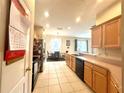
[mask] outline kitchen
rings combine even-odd
[[[121,14],[121,1],[106,1],[98,0],[95,4],[90,2],[93,5],[88,9],[91,10],[87,13],[82,15],[84,16],[78,16],[76,19],[76,24],[72,24],[72,26],[66,26],[62,24],[65,22],[67,25],[69,20],[72,22],[69,18],[67,22],[60,20],[54,15],[47,12],[47,14],[49,14],[48,18],[46,18],[46,22],[44,19],[41,19],[43,27],[45,27],[45,30],[39,27],[39,31],[43,30],[42,37],[45,41],[46,49],[46,51],[53,52],[54,48],[50,48],[52,39],[57,38],[61,39],[61,44],[60,48],[55,51],[61,51],[61,53],[66,53],[65,56],[66,65],[84,82],[87,83],[85,84],[96,93],[122,93],[122,62],[120,38],[121,22],[122,19]],[[39,2],[39,4],[44,5],[43,9],[39,10],[38,11],[39,6],[36,7],[36,24],[41,24],[38,20],[39,16],[39,12],[43,12],[45,9],[47,5],[49,5],[48,1],[44,2]],[[58,2],[54,2],[55,6],[51,6],[51,10],[55,11],[53,12],[58,15],[59,11],[64,12],[61,6],[57,7]],[[73,29],[76,29],[77,24],[78,26],[82,26],[82,30],[74,32]],[[72,13],[71,8],[74,7],[75,6],[69,7],[68,6],[67,12],[70,8],[70,14]],[[63,6],[65,4],[65,8],[67,8],[66,4],[64,3],[60,2]],[[85,29],[84,25],[88,25],[88,29]],[[83,29],[87,30],[87,34],[85,31],[81,33]],[[62,13],[59,17],[63,17],[62,16],[66,18]],[[96,12],[94,14],[93,12],[95,8]],[[89,4],[89,2],[85,2],[85,4]],[[67,1],[68,5],[71,2]],[[79,29],[80,30],[81,29],[77,27],[77,29]],[[76,6],[75,9],[73,12],[76,10]],[[61,25],[58,25],[59,22]],[[90,16],[88,15],[92,15],[92,17]],[[56,7],[58,10],[55,9]],[[42,17],[40,18],[43,18],[43,14]],[[58,23],[57,18],[59,21]],[[36,32],[38,32],[37,29]],[[52,21],[54,20],[55,22]],[[47,24],[50,23],[52,24]],[[72,33],[70,32],[73,31]],[[69,46],[68,44],[69,41]],[[83,44],[82,46],[80,45]]]
[[[56,0],[10,0],[10,2],[7,0],[0,0],[0,18],[1,22],[0,25],[1,29],[0,40],[0,93],[123,93],[124,91],[124,87],[123,89],[124,82],[123,78],[124,74],[124,62],[124,36],[123,38],[124,30],[123,24],[124,20],[122,9],[123,11],[123,1],[119,0]],[[17,37],[13,37],[16,41],[23,45],[23,54],[20,58],[9,61],[8,62],[5,58],[6,47],[11,50],[12,44],[8,42],[11,37],[7,38],[5,37],[11,33],[5,35],[10,31],[19,31],[20,29],[23,33],[23,38],[18,39],[22,34]],[[23,31],[18,27],[26,27],[29,29],[23,29]],[[12,26],[13,30],[8,30],[8,26]],[[11,11],[14,7],[15,11]],[[9,23],[9,18],[11,19],[10,24]],[[10,14],[15,14],[11,17]],[[19,53],[19,50],[14,53]],[[17,50],[20,48],[18,46]],[[15,36],[13,34],[10,35]],[[11,53],[14,51],[10,51]],[[17,55],[13,55],[16,57]]]

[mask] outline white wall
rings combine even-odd
[[[97,14],[96,17],[96,25],[98,25],[107,21],[117,16],[122,14],[121,11],[121,0],[118,1],[118,2],[112,5],[105,10],[100,14]]]
[[[34,29],[34,38],[38,39],[42,39],[43,37],[43,31],[44,31],[43,27],[37,26],[35,26]]]
[[[45,42],[46,42],[46,53],[48,50],[49,52],[53,50],[50,49],[50,40],[54,38],[60,38],[62,41],[61,41],[62,43],[61,43],[61,50],[60,51],[61,51],[61,53],[65,53],[66,51],[69,51],[69,53],[76,53],[74,49],[75,49],[74,47],[75,47],[75,39],[84,39],[84,40],[90,40],[90,39],[86,39],[86,38],[76,38],[76,37],[70,37],[70,36],[53,36],[53,35],[47,35],[45,36]],[[67,46],[66,46],[66,40],[70,40],[70,46],[69,46],[69,49],[67,48]],[[89,44],[89,51],[91,51],[91,49]],[[90,44],[90,43],[89,43]]]

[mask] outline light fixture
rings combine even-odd
[[[100,3],[104,0],[97,0],[98,3]]]
[[[76,22],[79,23],[81,19],[80,16],[76,18]]]
[[[49,13],[50,12],[46,11],[45,10],[44,15],[47,19],[49,17]]]
[[[49,28],[51,26],[48,24],[46,24],[46,28]]]
[[[69,30],[72,28],[70,27],[66,28]]]

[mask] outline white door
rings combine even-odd
[[[6,65],[4,61],[2,64],[2,84],[1,93],[31,93],[31,79],[32,75],[30,74],[32,74],[30,70],[26,70],[29,68],[31,68],[32,61],[29,60],[31,60],[30,57],[31,54],[30,53],[31,46],[30,45],[30,29],[27,33],[26,48],[26,53],[24,58],[16,62],[9,65]]]
[[[31,47],[31,46],[28,45],[31,43],[31,42],[29,38],[30,34],[31,34],[29,30],[26,35],[27,40],[26,45],[26,54],[24,58],[13,63],[9,65],[6,65],[6,62],[4,60],[4,49],[2,46],[2,53],[0,50],[0,56],[2,63],[1,61],[2,66],[0,67],[2,67],[1,78],[2,78],[1,83],[1,89],[0,93],[30,93],[30,89],[29,88],[31,85],[31,71],[29,71],[25,70],[29,67],[29,65],[31,66],[29,62],[30,62],[31,59],[28,58],[31,56],[29,49],[30,51]],[[8,0],[1,0],[5,3],[1,3],[3,4],[2,7],[3,11],[2,9],[2,16],[7,16],[5,15],[6,13],[6,9],[8,5]],[[5,29],[3,29],[2,34],[1,32],[0,37],[3,37],[2,40],[5,41],[4,39],[6,38],[2,36],[6,35],[3,33],[5,33]],[[3,24],[6,20],[3,17],[2,22],[3,20]],[[14,12],[16,12],[15,10]],[[30,47],[30,49],[28,48]]]
[[[31,59],[32,55],[32,52],[31,54],[32,48],[30,45],[32,41],[31,40],[31,36],[30,35],[31,33],[30,28],[27,33],[27,39],[26,46],[26,50],[25,63],[25,90],[26,88],[25,93],[30,93],[31,92],[31,88],[32,76],[31,67],[32,69],[32,57]]]

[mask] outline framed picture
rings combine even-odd
[[[70,40],[66,40],[66,46],[70,46]]]

